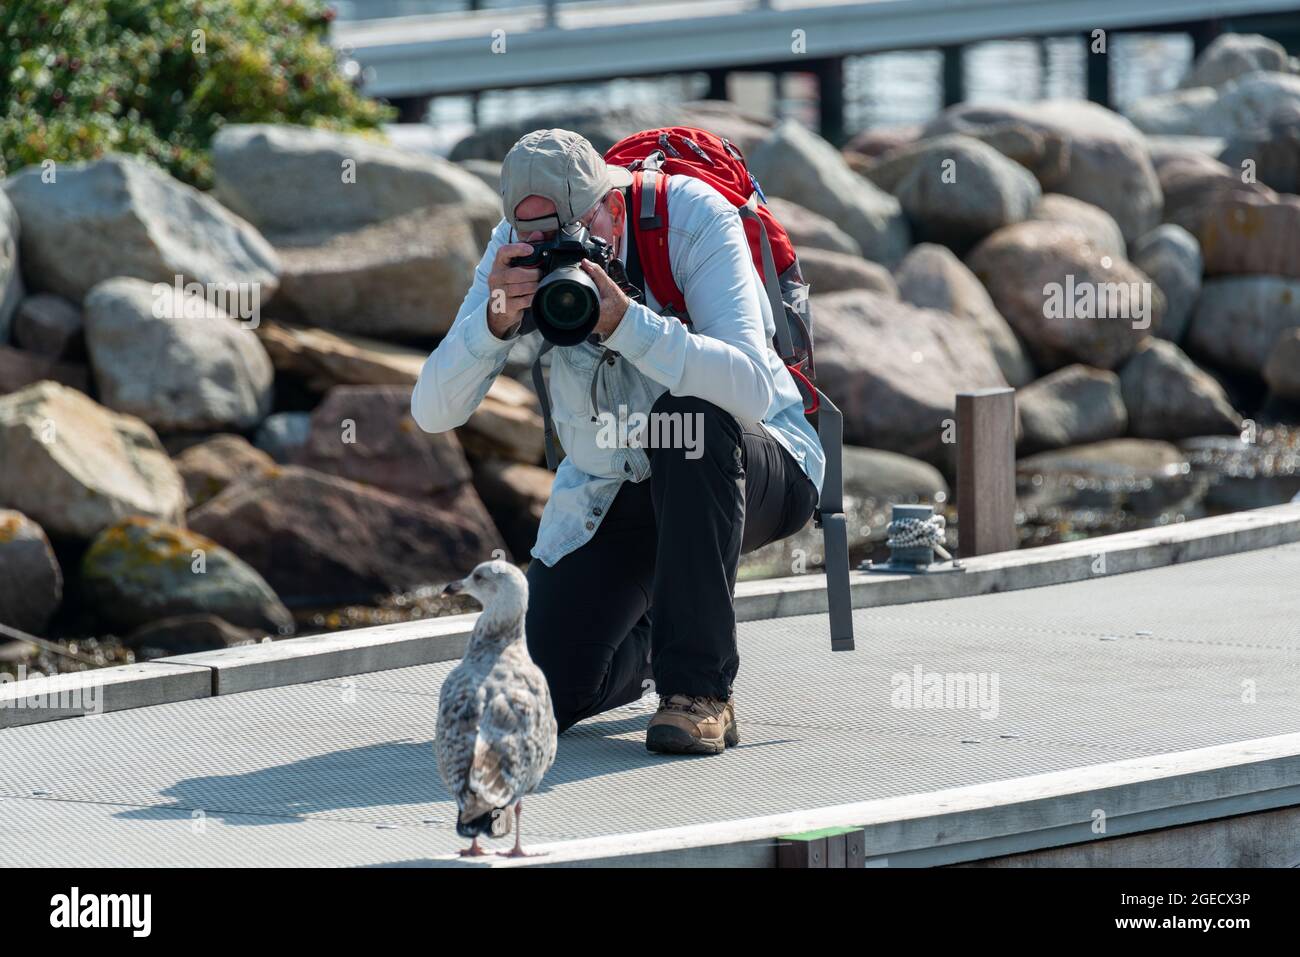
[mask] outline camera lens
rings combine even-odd
[[[558,345],[573,345],[585,340],[599,318],[600,300],[593,282],[577,267],[562,267],[544,279],[533,299],[533,313],[544,336]]]

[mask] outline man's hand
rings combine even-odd
[[[602,268],[590,260],[585,259],[580,261],[580,266],[596,283],[601,302],[600,315],[594,330],[603,339],[611,336],[620,323],[631,301],[628,297]]]
[[[501,246],[498,250],[488,280],[489,296],[487,304],[487,320],[490,331],[499,339],[505,339],[509,331],[521,321],[524,310],[530,306],[541,277],[541,269],[534,267],[509,266],[510,259],[530,255],[533,247],[527,243],[514,243]]]

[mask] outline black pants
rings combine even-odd
[[[639,483],[625,481],[592,539],[551,567],[536,559],[528,566],[529,596],[526,630],[529,652],[548,678],[560,731],[583,719],[640,698],[645,691],[729,698],[739,664],[733,598],[739,556],[802,529],[814,511],[818,491],[791,455],[760,426],[742,426],[733,415],[702,399],[664,393],[652,411],[702,415],[702,455],[684,448],[650,448],[651,476]]]

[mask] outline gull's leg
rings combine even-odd
[[[471,857],[486,856],[487,852],[482,849],[478,842],[477,835],[472,840],[471,846],[467,849],[462,850],[458,852],[459,856],[464,857]]]
[[[500,855],[513,858],[531,856],[521,848],[521,833],[522,799],[515,805],[515,815],[516,819],[515,824],[516,838],[513,849],[508,852],[498,852]]]

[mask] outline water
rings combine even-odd
[[[968,102],[1027,101],[1045,98],[1081,98],[1086,95],[1085,42],[1081,35],[978,43],[967,48],[964,67]],[[925,123],[943,108],[942,57],[938,51],[919,50],[850,57],[845,61],[846,125],[849,134],[874,127]],[[477,120],[481,125],[518,121],[537,113],[586,106],[681,102],[706,96],[708,83],[703,73],[490,92],[479,95]],[[1138,98],[1174,89],[1192,60],[1192,41],[1186,34],[1156,33],[1111,36],[1113,106],[1120,109]],[[341,20],[468,10],[468,0],[352,0],[335,4]],[[789,74],[773,92],[774,112],[816,125],[815,85],[799,74]],[[463,134],[474,129],[473,105],[470,96],[440,97],[432,104],[429,121],[441,130]],[[477,0],[481,9],[516,7],[520,0]]]

